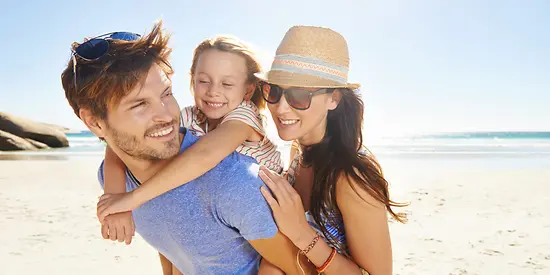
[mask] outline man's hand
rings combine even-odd
[[[128,246],[131,242],[132,238],[135,234],[135,227],[133,219],[131,212],[125,212],[109,215],[104,219],[101,225],[101,232],[104,239],[109,239],[113,241],[125,242]]]

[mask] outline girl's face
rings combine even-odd
[[[248,73],[245,58],[237,54],[213,49],[209,49],[200,54],[194,74],[193,85],[195,104],[207,118],[213,120],[222,118],[231,111],[238,107],[244,99],[249,100],[254,90],[254,85],[248,83],[247,79]]]
[[[337,90],[333,92],[316,95],[312,96],[310,107],[305,110],[298,110],[291,107],[288,103],[284,95],[281,98],[278,103],[272,104],[268,103],[268,107],[270,111],[278,131],[279,137],[285,141],[298,140],[303,145],[308,145],[315,144],[321,141],[324,136],[326,129],[328,111],[336,108],[340,98],[340,94]],[[313,92],[320,88],[306,88],[294,87],[304,91],[304,93]],[[285,89],[291,88],[288,86],[279,86]]]

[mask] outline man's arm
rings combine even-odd
[[[274,237],[267,239],[262,239],[250,240],[249,242],[258,252],[265,259],[285,272],[285,274],[290,275],[294,274],[301,275],[303,274],[300,267],[304,270],[305,274],[317,274],[315,269],[312,264],[307,261],[301,254],[300,256],[300,266],[298,264],[296,257],[299,251],[289,239],[279,232]]]
[[[247,165],[236,165],[232,170],[228,170],[223,175],[223,179],[224,184],[218,184],[220,188],[212,190],[216,199],[215,204],[216,212],[221,221],[228,226],[237,229],[241,236],[249,242],[259,254],[271,263],[279,268],[287,274],[292,274],[303,275],[303,274],[296,260],[298,249],[286,236],[279,232],[272,215],[271,209],[260,191],[260,187],[265,185],[258,176],[259,166],[256,164],[241,162]],[[301,265],[307,272],[304,274],[317,274],[312,271],[313,266],[309,265],[304,257],[305,261],[301,261]]]

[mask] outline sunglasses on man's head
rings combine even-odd
[[[113,32],[98,36],[87,41],[81,44],[75,49],[73,53],[86,60],[95,60],[100,58],[104,56],[108,52],[109,48],[109,44],[108,40],[113,40],[134,41],[140,39],[141,35],[133,33],[127,32]]]
[[[81,44],[75,49],[74,48],[72,56],[73,60],[73,74],[75,90],[77,86],[76,75],[76,56],[88,61],[96,60],[104,56],[108,53],[110,44],[108,40],[113,40],[134,41],[140,39],[141,35],[135,33],[125,32],[113,32],[98,36],[87,41]]]
[[[271,104],[275,104],[279,102],[283,95],[284,95],[287,102],[292,108],[299,110],[306,110],[310,107],[313,96],[321,94],[331,93],[336,89],[332,88],[322,88],[315,91],[310,91],[298,88],[283,89],[278,85],[266,83],[262,83],[261,88],[263,96],[266,101]]]

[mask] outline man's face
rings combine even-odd
[[[105,124],[104,138],[111,147],[115,148],[132,157],[144,160],[160,160],[173,157],[179,152],[180,146],[179,131],[180,109],[172,93],[171,81],[158,65],[152,65],[144,83],[135,88],[113,108],[108,110],[108,115]]]

